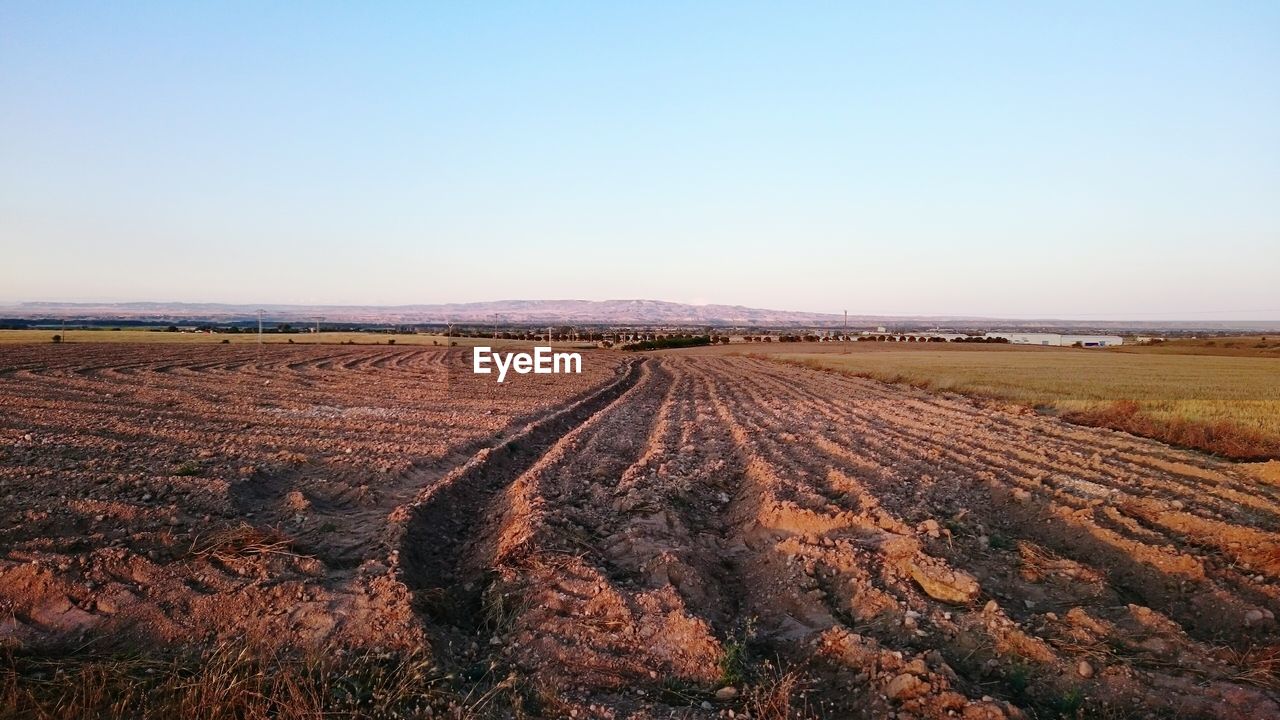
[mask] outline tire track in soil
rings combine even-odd
[[[741,472],[726,458],[732,445],[722,427],[702,408],[708,407],[706,380],[679,369],[670,372],[664,359],[655,386],[627,399],[627,404],[557,449],[554,456],[522,479],[523,497],[513,498],[495,543],[517,548],[499,555],[494,564],[506,580],[501,586],[530,607],[555,606],[554,612],[529,611],[516,619],[521,646],[537,646],[522,656],[528,666],[552,682],[567,680],[563,671],[588,667],[611,688],[644,685],[664,689],[650,674],[678,683],[707,683],[718,677],[717,658],[740,628],[744,586],[726,542],[729,526],[724,508]],[[519,518],[519,509],[541,505],[547,510],[530,519]],[[646,439],[638,444],[619,437],[629,430]]]
[[[403,526],[396,567],[403,582],[413,594],[415,605],[434,636],[433,648],[438,659],[449,662],[450,641],[469,636],[482,621],[480,602],[481,582],[464,579],[462,572],[469,544],[473,543],[496,496],[543,457],[563,437],[612,405],[638,382],[645,369],[643,359],[626,363],[619,378],[600,390],[543,419],[531,423],[502,442],[482,449],[465,464],[431,486],[417,501],[396,511]]]

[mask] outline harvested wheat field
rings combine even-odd
[[[524,376],[502,385],[466,371],[469,351],[400,348],[13,347],[0,354],[0,484],[0,635],[10,665],[0,684],[0,711],[34,718],[125,709],[127,715],[161,717],[177,708],[208,717],[828,717],[833,718],[1278,717],[1280,711],[1280,471],[1276,464],[1235,464],[1114,431],[1078,426],[1008,405],[745,357],[587,354],[582,376]],[[153,659],[203,651],[203,669]]]

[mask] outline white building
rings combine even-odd
[[[1109,347],[1123,345],[1123,338],[1120,336],[1108,335],[1061,335],[1061,345],[1066,346],[1074,346],[1078,344],[1084,347]]]
[[[986,333],[985,337],[1007,338],[1011,344],[1054,346],[1073,346],[1078,343],[1084,347],[1106,347],[1123,345],[1123,337],[1111,335],[1072,335],[1053,333]]]

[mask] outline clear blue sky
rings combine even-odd
[[[146,300],[393,304],[516,298],[646,298],[818,311],[1122,318],[1280,319],[1280,3],[853,3],[73,3],[0,1],[0,300]]]

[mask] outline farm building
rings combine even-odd
[[[1084,347],[1104,347],[1117,346],[1123,344],[1123,340],[1120,336],[1106,335],[1076,335],[1052,333],[986,333],[984,337],[1000,337],[1008,339],[1013,344],[1056,346],[1073,346],[1078,343]]]
[[[1119,336],[1105,335],[1061,335],[1061,345],[1068,346],[1073,346],[1078,343],[1084,347],[1105,347],[1118,346],[1123,344],[1123,338]]]

